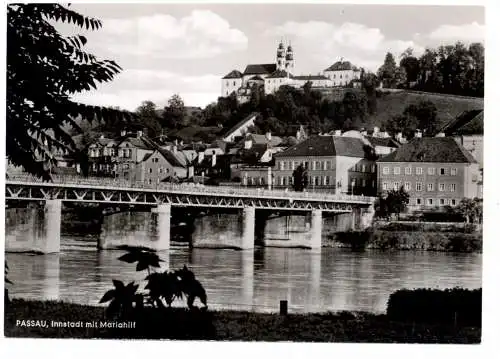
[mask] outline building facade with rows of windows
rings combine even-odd
[[[308,181],[306,191],[342,193],[350,193],[368,195],[374,195],[376,191],[376,165],[374,161],[365,158],[365,149],[368,145],[358,138],[344,137],[328,135],[321,135],[312,137],[275,155],[275,166],[273,172],[274,188],[291,188],[293,184],[293,172],[300,165],[307,169]]]
[[[410,142],[403,145],[394,152],[384,157],[378,161],[377,178],[379,194],[392,190],[396,190],[402,187],[410,194],[409,208],[413,210],[434,209],[446,206],[455,206],[464,198],[482,197],[479,184],[479,165],[469,152],[451,138],[437,137],[433,138],[416,138]]]

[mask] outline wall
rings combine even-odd
[[[242,219],[243,213],[213,213],[215,214],[205,215],[201,217],[197,217],[194,221],[194,231],[192,234],[192,246],[196,248],[239,248],[242,240],[243,223]]]
[[[483,135],[465,135],[461,136],[456,136],[455,141],[463,146],[467,150],[471,153],[473,157],[477,160],[479,164],[479,168],[483,168]]]
[[[410,209],[427,209],[434,208],[446,205],[456,205],[465,196],[469,193],[468,187],[472,180],[471,169],[467,164],[461,163],[399,163],[401,162],[387,163],[379,162],[377,171],[378,181],[378,192],[384,192],[384,183],[387,183],[389,189],[394,189],[394,182],[399,182],[399,186],[404,185],[406,181],[410,184],[411,188],[406,190],[410,195]],[[416,190],[416,183],[422,183],[422,188],[421,192]],[[411,168],[411,174],[405,175],[405,167]],[[439,184],[445,184],[445,191],[439,191]],[[417,168],[422,168],[422,175],[416,175]],[[428,192],[428,184],[433,183],[433,190]],[[383,174],[384,167],[389,168],[389,174]],[[399,168],[400,174],[394,174],[394,167]],[[440,168],[445,168],[445,175],[440,175]],[[451,175],[452,169],[457,169],[457,175]],[[456,190],[451,192],[451,184],[455,184]],[[422,200],[423,204],[418,205],[417,202],[418,197]],[[434,174],[429,174],[429,168],[434,168]],[[433,205],[428,204],[428,199],[433,199]],[[446,204],[440,204],[440,199],[444,200]],[[477,187],[475,184],[474,188],[477,194]],[[454,200],[455,204],[451,201]]]
[[[240,78],[236,78],[232,79],[222,79],[221,84],[221,94],[224,98],[228,96],[233,92],[237,91],[242,85],[242,79]]]
[[[329,78],[333,81],[333,86],[345,86],[349,84],[353,79],[359,79],[360,77],[360,72],[356,72],[352,70],[341,70],[337,71],[324,71],[324,75]]]

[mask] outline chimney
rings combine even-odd
[[[216,156],[218,156],[214,153],[213,155],[212,153],[212,167],[215,167],[216,163]]]
[[[137,138],[139,138],[143,136],[143,131],[142,130],[138,130],[137,133]]]
[[[199,165],[202,161],[203,163],[205,153],[202,151],[198,153],[198,163]]]
[[[100,137],[100,139],[104,139],[104,135],[101,134]]]
[[[395,137],[395,138],[398,142],[402,143],[403,139],[403,135],[402,132],[398,132]]]
[[[387,131],[385,131],[381,133],[381,137],[383,138],[387,138],[390,137]]]
[[[188,178],[193,178],[194,176],[194,166],[189,166],[188,169]]]
[[[415,132],[415,133],[414,137],[416,138],[420,138],[422,137],[422,133],[421,131],[417,129]]]
[[[122,130],[121,132],[121,136],[123,137],[126,136],[127,132],[126,130]]]
[[[270,131],[266,132],[266,136],[265,134],[267,140],[270,141],[272,140],[272,136]]]
[[[250,149],[252,146],[252,141],[250,139],[246,139],[244,143],[244,148],[246,149]]]
[[[438,137],[445,137],[445,133],[444,132],[440,132],[435,136]]]
[[[375,126],[373,129],[373,136],[376,136],[379,132],[379,128]]]
[[[177,145],[173,145],[172,147],[172,151],[175,155],[177,152]]]

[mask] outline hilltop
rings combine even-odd
[[[429,101],[433,102],[437,109],[437,119],[439,123],[437,127],[440,128],[459,115],[464,111],[475,110],[484,108],[484,98],[467,97],[445,94],[433,93],[429,93],[407,90],[386,90],[377,94],[377,109],[375,114],[368,116],[367,120],[368,128],[372,126],[382,127],[385,120],[402,114],[407,106],[411,104],[416,104],[422,101]]]

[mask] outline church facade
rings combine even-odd
[[[300,88],[304,86],[307,82],[311,82],[311,87],[317,89],[326,89],[335,87],[358,86],[361,76],[361,71],[349,62],[342,59],[338,61],[323,71],[322,74],[314,75],[294,75],[295,62],[293,49],[290,43],[286,48],[281,40],[278,46],[277,50],[275,63],[263,64],[251,64],[247,65],[244,71],[233,70],[222,78],[221,87],[221,96],[226,97],[235,92],[239,102],[247,102],[250,98],[251,90],[254,86],[263,87],[265,94],[271,94],[277,91],[280,87],[285,85]]]

